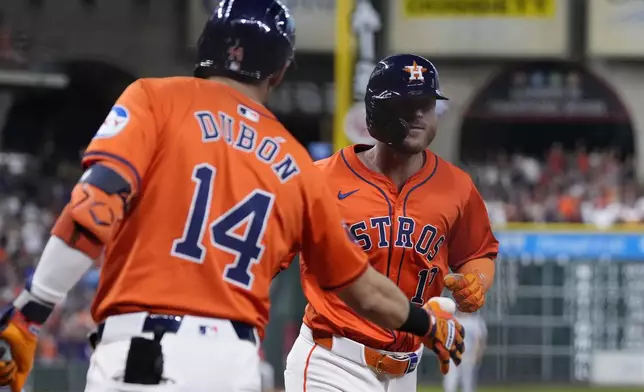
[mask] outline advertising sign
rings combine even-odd
[[[627,121],[628,116],[620,100],[610,88],[599,78],[582,66],[575,63],[552,61],[550,62],[531,62],[509,67],[499,73],[482,91],[474,100],[466,116],[473,118],[552,119],[563,120],[599,120],[613,122]]]
[[[507,231],[503,230],[494,232],[500,244],[500,254],[504,257],[515,257],[520,258],[524,257],[566,261],[581,261],[590,260],[644,262],[644,237],[641,233],[615,232],[555,232]]]
[[[588,38],[588,51],[590,56],[603,57],[613,57],[640,58],[644,57],[644,8],[644,1],[638,0],[593,0],[587,2],[588,12],[587,34]]]
[[[568,0],[389,0],[389,15],[387,32],[389,48],[392,52],[412,52],[430,56],[487,57],[565,57],[568,51]]]

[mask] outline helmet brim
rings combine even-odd
[[[432,96],[439,100],[450,100],[439,90],[424,90],[420,89],[418,90],[411,90],[407,91],[402,94],[396,91],[388,90],[376,92],[374,91],[368,92],[367,95],[370,95],[374,100],[379,101],[393,99],[406,98],[413,97]]]

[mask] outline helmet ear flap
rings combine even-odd
[[[372,138],[386,144],[395,144],[401,142],[408,134],[410,130],[410,125],[405,119],[391,115],[387,109],[383,104],[386,100],[377,100],[372,97],[366,101],[367,107],[367,129]]]
[[[403,141],[408,134],[410,130],[410,126],[408,122],[401,118],[395,118],[383,124],[383,131],[380,133],[383,139],[382,141],[387,144],[397,144]]]

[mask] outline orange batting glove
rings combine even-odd
[[[10,385],[12,392],[21,392],[29,374],[33,367],[37,344],[36,327],[27,322],[19,311],[17,311],[11,306],[5,309],[0,320],[4,327],[0,333],[0,339],[7,343],[10,349],[12,360],[1,362],[4,366],[0,369],[5,370],[5,373],[14,373],[0,378],[0,385]]]
[[[462,312],[469,313],[475,312],[485,304],[485,295],[483,288],[482,275],[479,273],[467,273],[463,274],[453,273],[447,275],[444,279],[444,284],[446,288],[452,292],[452,295],[458,306],[458,310]]]
[[[9,385],[16,375],[17,369],[16,363],[12,360],[9,351],[8,347],[0,348],[0,358],[3,358],[0,361],[0,385]]]
[[[42,324],[53,310],[53,306],[38,300],[25,289],[12,303],[0,310],[0,340],[7,344],[11,354],[11,360],[0,361],[0,385],[10,385],[11,392],[21,392],[33,367],[39,333]]]
[[[423,307],[428,313],[430,317],[430,329],[429,333],[423,340],[423,344],[431,349],[436,353],[440,363],[440,371],[444,376],[449,371],[450,363],[450,358],[457,367],[461,362],[465,347],[464,343],[465,331],[463,327],[458,321],[454,319],[453,314],[450,310],[442,307],[440,301],[435,301],[429,300]]]

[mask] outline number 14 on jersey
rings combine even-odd
[[[264,249],[262,241],[274,202],[274,195],[260,189],[256,189],[250,193],[242,200],[212,221],[209,226],[210,241],[213,246],[234,255],[235,259],[233,263],[225,267],[223,279],[230,283],[246,289],[251,289],[254,277],[251,271],[252,265],[260,262]],[[192,179],[196,185],[182,237],[174,240],[171,252],[173,256],[195,263],[203,263],[206,255],[206,248],[203,243],[211,207],[211,202],[216,192],[214,185],[217,172],[216,168],[208,164],[200,164],[193,169]],[[239,235],[236,231],[245,224],[244,234]]]

